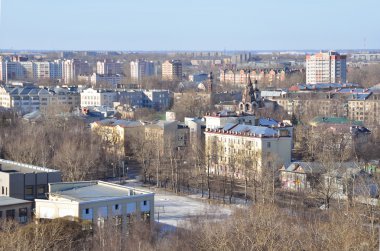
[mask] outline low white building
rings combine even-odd
[[[118,93],[116,92],[104,90],[97,90],[90,88],[83,90],[80,95],[81,96],[80,101],[81,99],[81,107],[98,106],[104,106],[113,107],[113,102],[117,102],[118,98]]]
[[[119,225],[129,223],[135,220],[142,219],[148,221],[154,221],[154,193],[149,192],[133,188],[100,181],[86,181],[84,182],[71,182],[53,183],[49,184],[49,192],[47,200],[35,199],[36,207],[35,211],[37,219],[52,219],[64,217],[74,220],[78,220],[89,221],[95,224],[101,224],[108,219],[115,219]]]

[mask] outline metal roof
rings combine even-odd
[[[153,195],[154,193],[130,187],[121,186],[115,184],[98,181],[91,182],[84,182],[62,183],[53,183],[49,185],[54,188],[50,191],[50,195],[56,197],[60,198],[67,199],[78,202],[93,202],[97,201],[104,200],[120,199],[133,196],[145,195],[149,194]],[[61,190],[55,190],[54,186],[60,187],[58,186],[63,185],[64,188]],[[72,185],[70,188],[70,183]]]
[[[11,197],[4,196],[0,196],[0,207],[3,206],[10,206],[18,204],[22,204],[26,203],[31,204],[33,203],[30,201],[28,201]]]

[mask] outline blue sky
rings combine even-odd
[[[15,49],[54,49],[77,50],[247,50],[344,49],[356,49],[361,48],[376,49],[380,48],[380,28],[378,16],[380,1],[376,0],[254,0],[0,0],[2,4],[0,22],[0,48]]]

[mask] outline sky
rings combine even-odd
[[[380,7],[380,0],[220,0],[0,0],[0,49],[70,50],[123,50],[127,51],[186,50],[303,50],[376,49],[380,49],[380,28],[378,14]]]

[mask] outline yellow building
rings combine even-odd
[[[109,151],[113,151],[120,156],[124,156],[128,155],[128,149],[131,137],[137,136],[143,131],[143,127],[144,123],[139,121],[120,120],[114,119],[106,119],[104,120],[98,121],[91,124],[91,130],[95,133],[101,136],[102,140],[107,144]]]

